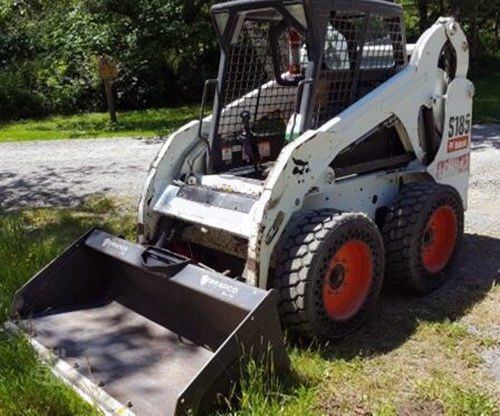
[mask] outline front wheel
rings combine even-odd
[[[282,321],[292,332],[309,337],[315,336],[328,339],[343,337],[354,330],[367,318],[377,299],[381,288],[384,270],[384,250],[381,236],[375,224],[362,213],[341,213],[331,210],[320,210],[296,214],[287,228],[279,246],[274,284],[280,295],[279,311]]]

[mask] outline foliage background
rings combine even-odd
[[[217,74],[218,48],[209,13],[211,0],[0,0],[0,120],[43,117],[52,114],[69,114],[106,109],[101,82],[97,74],[97,56],[107,53],[120,63],[120,74],[115,84],[117,104],[120,110],[173,106],[199,101],[204,80]],[[405,9],[408,41],[415,41],[420,33],[441,15],[455,15],[468,33],[474,66],[487,56],[497,53],[500,45],[499,36],[500,2],[481,0],[400,0]]]
[[[198,90],[204,79],[213,74],[217,64],[217,44],[212,32],[208,3],[185,0],[0,0],[0,119],[39,117],[57,113],[63,114],[104,109],[105,104],[101,83],[97,73],[97,57],[101,54],[110,54],[120,63],[120,75],[115,84],[119,109],[133,109],[180,104],[198,99]]]

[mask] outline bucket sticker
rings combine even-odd
[[[238,293],[239,289],[235,286],[228,283],[222,282],[206,274],[201,276],[200,282],[201,286],[207,286],[220,291],[221,295],[232,298]]]
[[[109,247],[110,248],[116,251],[121,255],[125,255],[129,248],[126,244],[114,240],[108,237],[102,243],[102,247],[105,248]]]

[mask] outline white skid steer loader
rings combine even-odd
[[[125,412],[149,415],[203,413],[239,379],[239,367],[250,358],[260,359],[271,351],[269,364],[278,372],[288,367],[279,320],[295,335],[327,339],[345,337],[368,317],[379,295],[383,279],[423,295],[445,282],[447,268],[462,237],[468,186],[473,85],[468,79],[468,42],[454,18],[441,18],[407,49],[401,6],[380,0],[239,0],[212,6],[212,16],[222,52],[217,79],[207,81],[203,92],[201,116],[170,136],[151,165],[139,206],[138,245],[93,229],[16,293],[10,327],[23,330],[40,352],[55,351],[63,355],[54,365],[55,371],[108,412]],[[206,104],[213,94],[212,115],[204,116]]]

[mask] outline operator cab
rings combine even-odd
[[[216,86],[210,135],[206,138],[210,148],[208,158],[208,171],[214,173],[227,173],[261,180],[265,178],[284,145],[309,129],[316,129],[392,76],[406,64],[405,42],[402,27],[402,9],[397,5],[385,1],[365,0],[354,2],[343,0],[311,0],[305,8],[301,1],[245,0],[216,4],[211,10],[221,49],[221,58]]]

